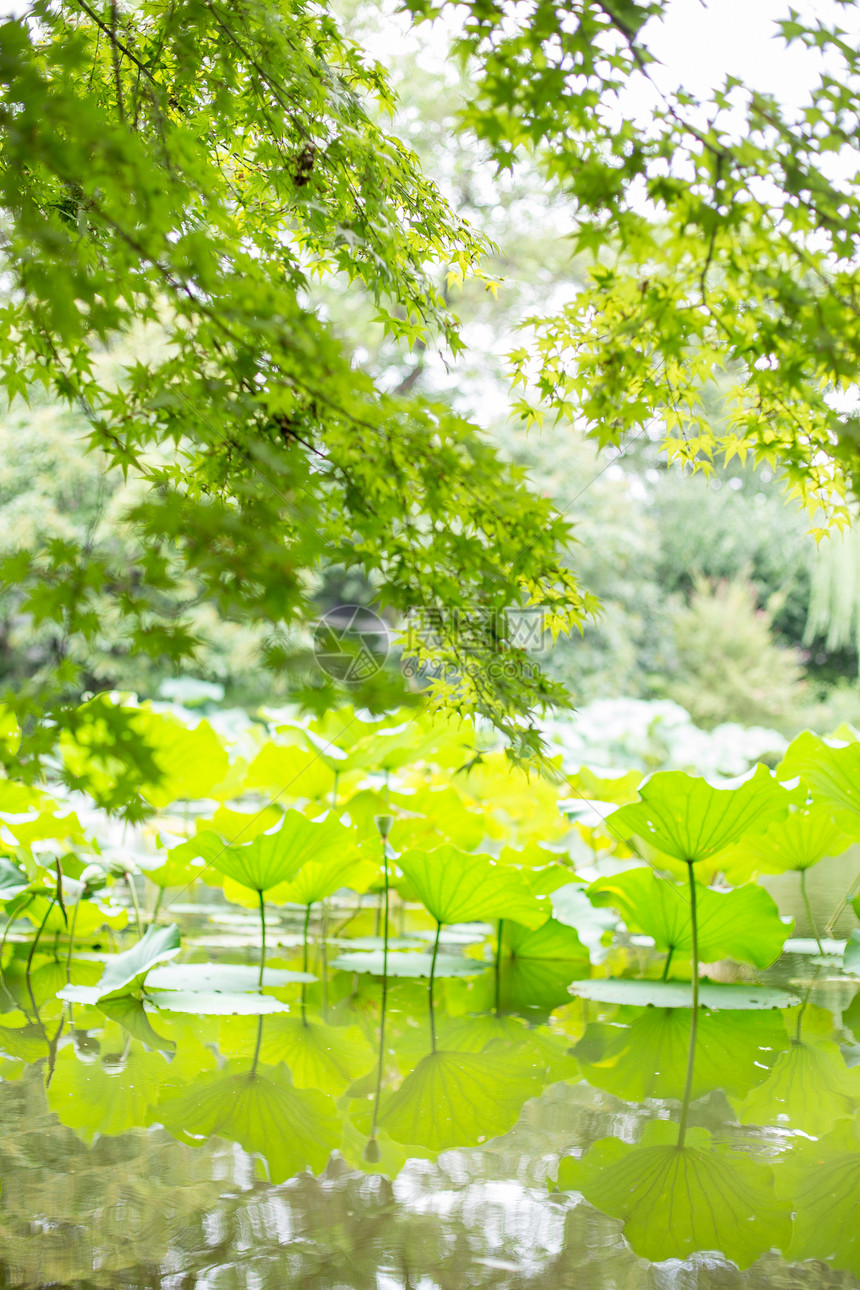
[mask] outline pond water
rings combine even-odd
[[[340,927],[349,912],[333,903],[325,942],[315,919],[307,947],[295,918],[273,916],[263,996],[257,992],[254,916],[189,906],[182,911],[183,965],[162,967],[149,974],[145,999],[68,1004],[55,997],[68,978],[65,957],[39,952],[26,976],[27,941],[11,935],[0,1020],[0,1286],[26,1287],[282,1288],[603,1288],[853,1287],[860,1275],[860,995],[838,959],[793,952],[756,978],[782,1007],[698,1009],[691,1062],[692,1008],[601,1002],[572,994],[587,969],[553,958],[491,960],[494,929],[453,929],[443,934],[431,1004],[426,975],[429,943],[419,917],[405,912],[392,940],[387,986],[373,970],[381,958],[372,909]],[[648,950],[634,943],[614,950],[613,975],[649,970]],[[96,953],[70,964],[73,982],[97,980],[104,966]]]

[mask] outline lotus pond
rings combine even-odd
[[[603,1287],[854,1286],[860,1276],[860,956],[851,876],[858,868],[860,744],[849,730],[837,741],[801,735],[779,766],[718,787],[685,773],[606,775],[555,763],[548,778],[527,777],[464,727],[340,717],[341,727],[270,720],[225,736],[206,722],[135,708],[158,774],[138,782],[123,824],[109,797],[123,781],[119,752],[104,749],[104,725],[82,723],[53,783],[0,782],[0,882],[6,913],[0,960],[0,1284],[27,1287]],[[767,886],[788,882],[781,910]]]

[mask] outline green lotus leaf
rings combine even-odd
[[[570,885],[582,885],[582,880],[567,866],[559,864],[553,864],[543,868],[522,869],[522,875],[535,896],[540,900]],[[500,863],[507,863],[504,850],[500,858]],[[508,855],[519,854],[508,851]]]
[[[30,813],[24,818],[7,819],[4,824],[22,847],[30,847],[33,842],[40,841],[85,842],[86,838],[84,830],[76,814],[67,810],[59,812],[54,804],[50,809]]]
[[[246,992],[259,992],[259,969],[254,965],[227,963],[172,963],[165,966],[154,968],[147,979],[147,989],[241,993]],[[296,983],[310,983],[318,979],[312,974],[284,969],[265,967],[263,977],[263,987],[279,988]]]
[[[736,1106],[739,1121],[746,1124],[763,1125],[789,1124],[791,1128],[817,1137],[828,1131],[840,1117],[853,1116],[860,1105],[860,1068],[848,1068],[838,1045],[828,1040],[817,1039],[811,1042],[793,1040],[788,1050],[779,1055],[768,1077]]]
[[[549,903],[538,901],[519,871],[496,864],[489,856],[468,854],[452,846],[444,846],[429,852],[409,851],[399,858],[397,864],[425,907],[439,923],[461,923],[504,918],[535,928],[545,922],[551,911]]]
[[[858,1204],[860,1200],[860,1133],[856,1121],[843,1121],[831,1132],[815,1141],[795,1140],[790,1151],[774,1168],[776,1191],[795,1212],[793,1234],[783,1252],[792,1263],[813,1259],[860,1276],[860,1228],[857,1221]]]
[[[832,742],[807,731],[799,735],[790,745],[776,773],[780,780],[789,780],[799,776],[811,791],[817,806],[828,808],[835,813],[837,823],[843,824],[848,831],[854,832],[860,822],[860,743],[850,742],[841,747],[834,746]]]
[[[638,770],[630,770],[618,775],[599,775],[586,767],[581,767],[577,773],[570,777],[569,784],[574,795],[589,800],[596,800],[623,805],[637,801],[638,787],[643,778],[643,772]]]
[[[696,885],[699,961],[711,962],[728,957],[763,968],[777,960],[792,927],[782,922],[773,899],[763,888],[750,884],[726,892]],[[588,897],[597,906],[611,906],[619,912],[629,930],[652,937],[658,950],[690,955],[693,949],[689,888],[660,878],[651,869],[637,868],[595,881],[588,889]]]
[[[260,1054],[262,1060],[270,1065],[286,1064],[297,1088],[317,1088],[338,1096],[357,1079],[365,1075],[373,1068],[376,1056],[367,1040],[357,1026],[336,1027],[314,1020],[286,1017],[271,1020],[265,1026]]]
[[[341,857],[345,851],[352,852],[352,832],[331,815],[320,821],[313,821],[297,810],[288,810],[277,830],[259,835],[246,845],[235,847],[221,844],[218,852],[210,841],[218,835],[205,831],[192,840],[199,846],[203,840],[204,850],[200,852],[214,868],[241,885],[259,893],[264,893],[294,877],[306,862],[316,862]]]
[[[598,1002],[614,1004],[671,1008],[692,1008],[690,983],[628,978],[600,978],[573,982],[570,986],[570,993]],[[706,981],[699,985],[699,1005],[714,1010],[754,1010],[792,1007],[799,1002],[797,997],[783,990],[767,987],[732,984],[718,984]]]
[[[285,745],[270,741],[264,745],[247,770],[244,783],[245,790],[260,790],[281,795],[288,793],[291,798],[324,801],[330,796],[334,783],[333,770],[316,750],[294,745]]]
[[[102,999],[130,993],[142,984],[149,970],[158,963],[175,957],[180,951],[179,931],[175,924],[159,927],[151,926],[137,944],[130,949],[111,958],[107,963],[98,984],[93,986],[69,985],[57,992],[60,998],[70,1002],[96,1004]]]
[[[611,1137],[597,1141],[579,1161],[566,1156],[559,1165],[558,1184],[562,1190],[579,1190],[596,1209],[624,1222],[624,1235],[635,1252],[648,1260],[684,1259],[697,1252],[718,1251],[744,1270],[766,1251],[787,1241],[790,1229],[789,1211],[775,1195],[772,1169],[737,1152],[717,1147],[705,1129],[688,1129],[684,1146],[677,1147],[677,1126],[662,1120],[648,1124],[639,1145],[629,1145]]]
[[[226,775],[229,764],[227,754],[211,726],[203,720],[192,728],[173,715],[144,708],[123,708],[112,703],[108,696],[98,695],[77,712],[89,714],[89,724],[79,723],[74,731],[64,730],[60,739],[60,748],[66,767],[79,783],[99,801],[108,796],[117,779],[128,774],[129,749],[124,746],[121,736],[132,737],[145,758],[147,781],[141,782],[141,771],[136,776],[135,787],[155,808],[162,808],[176,800],[191,800],[208,796]]]
[[[147,1052],[139,1042],[132,1040],[128,1047],[120,1042],[116,1053],[103,1052],[97,1061],[82,1062],[71,1045],[60,1050],[48,1088],[48,1104],[61,1123],[72,1129],[87,1143],[91,1143],[96,1135],[116,1135],[147,1125],[149,1109],[157,1097],[160,1085],[169,1078],[170,1068],[163,1055],[157,1052]]]
[[[156,990],[147,993],[147,1005],[156,1008],[159,1012],[174,1013],[185,1013],[196,1016],[260,1016],[275,1013],[289,1012],[289,1005],[271,996],[257,993],[207,990]]]
[[[627,1101],[637,1102],[649,1098],[683,1098],[687,1073],[691,1021],[689,1009],[649,1008],[634,1016],[630,1025],[598,1023],[590,1023],[574,1052],[587,1082]],[[741,1097],[767,1077],[769,1068],[790,1040],[781,1014],[777,1010],[763,1015],[743,1012],[701,1010],[698,1021],[692,1090],[695,1099],[716,1088]]]
[[[432,956],[429,952],[390,951],[387,960],[387,972],[389,976],[410,978],[430,976]],[[346,952],[333,959],[329,965],[334,969],[350,972],[368,973],[383,975],[383,949],[364,951]],[[441,952],[436,955],[435,977],[456,976],[475,976],[485,970],[485,964],[456,955]]]
[[[542,1091],[542,1081],[518,1054],[492,1049],[483,1053],[443,1051],[427,1054],[387,1102],[380,1117],[380,1124],[394,1141],[406,1144],[416,1144],[435,1151],[472,1146],[507,1132],[518,1119],[524,1102]]]
[[[176,1139],[198,1147],[206,1137],[215,1136],[237,1142],[245,1151],[263,1157],[272,1183],[280,1183],[309,1167],[316,1174],[325,1167],[332,1149],[339,1144],[342,1130],[331,1099],[316,1090],[294,1088],[287,1068],[258,1065],[254,1073],[238,1069],[232,1062],[218,1071],[195,1080],[192,1085],[163,1097],[152,1110],[151,1121],[161,1123]]]
[[[378,864],[356,855],[353,848],[340,855],[332,855],[320,860],[312,859],[305,862],[296,876],[288,882],[277,885],[269,891],[267,899],[274,904],[291,903],[305,906],[320,902],[342,888],[348,888],[357,893],[365,893],[380,876],[380,868]]]
[[[503,931],[503,952],[515,959],[551,960],[587,964],[589,960],[588,950],[581,942],[575,928],[551,918],[534,930],[518,923],[506,922]]]
[[[793,809],[782,819],[772,822],[764,833],[746,834],[742,840],[720,855],[721,869],[729,881],[734,883],[747,881],[757,873],[776,873],[806,870],[825,857],[841,854],[856,838],[848,835],[835,822],[830,808],[816,803],[803,810]]]
[[[622,841],[639,836],[665,854],[678,860],[693,863],[705,860],[736,842],[749,830],[761,831],[769,821],[786,814],[791,799],[764,766],[759,766],[754,776],[733,789],[715,789],[704,780],[679,771],[657,772],[640,789],[640,801],[619,807],[606,821],[610,831]]]
[[[393,849],[402,852],[412,849],[422,850],[448,842],[468,851],[479,845],[484,835],[485,827],[483,816],[468,809],[459,793],[451,787],[437,789],[425,788],[412,795],[398,794],[391,796],[391,804],[397,811],[389,838]]]

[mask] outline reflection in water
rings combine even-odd
[[[216,1288],[335,1287],[498,1288],[843,1287],[859,1285],[860,1068],[846,1064],[856,1038],[839,1017],[853,1018],[845,985],[811,979],[797,1007],[753,1013],[611,1005],[571,999],[566,987],[578,973],[573,961],[502,956],[466,977],[435,979],[431,1033],[425,979],[389,979],[332,970],[323,988],[294,981],[246,998],[245,1015],[195,1016],[126,999],[65,1007],[47,992],[20,990],[15,971],[7,972],[7,1010],[0,1015],[0,1286]],[[511,1006],[534,968],[538,1005]],[[288,1011],[256,1016],[254,1001],[272,995]],[[804,963],[796,959],[782,977],[795,983]]]

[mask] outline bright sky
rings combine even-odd
[[[828,0],[752,0],[672,0],[663,23],[650,23],[644,41],[665,66],[659,82],[666,87],[679,84],[694,94],[703,95],[723,81],[731,73],[758,90],[770,93],[787,104],[801,103],[820,74],[822,63],[820,56],[796,42],[788,48],[776,35],[775,20],[786,17],[791,6],[804,18],[819,19],[827,25],[839,25],[855,34],[860,28],[860,7],[846,8]]]

